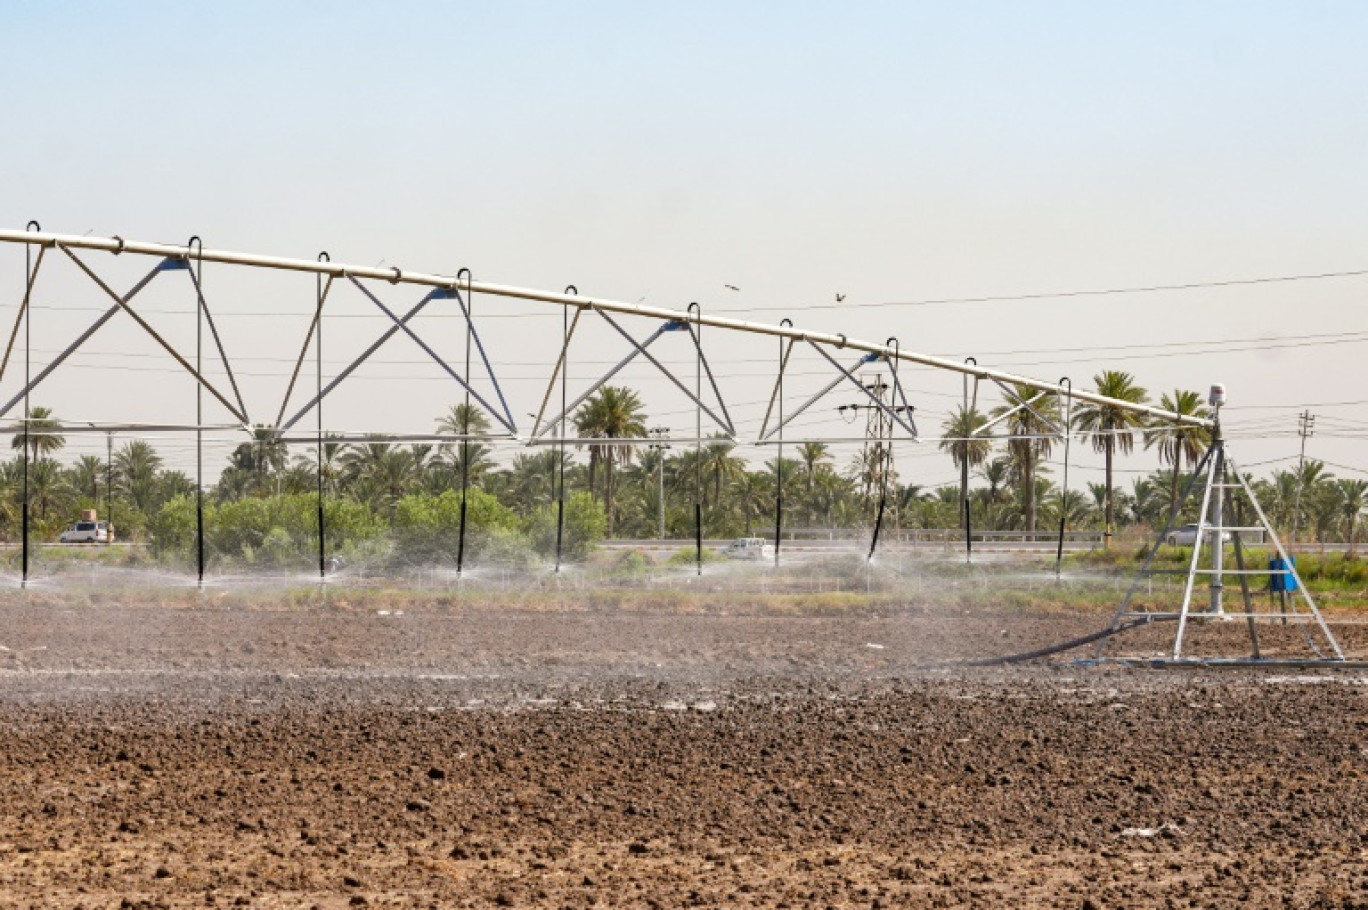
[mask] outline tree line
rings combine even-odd
[[[1022,386],[994,407],[960,406],[944,421],[939,447],[960,474],[960,482],[930,487],[903,478],[884,443],[876,441],[840,464],[827,443],[799,442],[785,458],[750,464],[725,437],[674,448],[631,441],[648,438],[648,416],[638,393],[624,386],[604,386],[572,415],[577,446],[532,448],[500,466],[489,443],[478,438],[491,430],[485,414],[467,403],[453,406],[435,422],[438,435],[475,438],[449,442],[400,444],[378,439],[349,443],[325,437],[322,446],[290,450],[275,430],[261,425],[233,451],[215,483],[204,491],[217,540],[236,539],[246,525],[254,529],[238,548],[262,548],[274,529],[277,549],[308,549],[320,484],[342,535],[351,527],[356,540],[407,531],[413,548],[447,532],[463,484],[479,547],[500,536],[543,552],[554,546],[555,508],[562,476],[570,506],[571,535],[578,553],[601,537],[655,538],[663,518],[666,537],[687,540],[694,532],[694,499],[700,501],[705,537],[773,535],[777,495],[782,492],[784,528],[868,528],[883,500],[885,528],[952,528],[962,524],[964,502],[977,529],[1040,531],[1056,527],[1062,515],[1068,527],[1115,533],[1129,527],[1156,529],[1168,521],[1188,477],[1212,441],[1205,426],[1150,422],[1125,407],[1078,403],[1062,427],[1066,400]],[[124,440],[104,458],[85,454],[65,466],[56,459],[65,444],[59,419],[46,408],[34,407],[26,431],[12,437],[15,453],[27,448],[30,514],[36,533],[49,539],[85,507],[109,512],[122,537],[181,540],[193,522],[195,481],[170,467],[146,440]],[[1252,483],[1262,505],[1280,532],[1305,540],[1356,540],[1368,482],[1335,477],[1314,459],[1296,470],[1279,470]],[[1062,429],[1103,457],[1104,481],[1061,488],[1056,480]],[[23,458],[0,463],[0,535],[16,540],[22,497]],[[1136,405],[1151,401],[1129,372],[1104,371],[1093,379],[1097,394]],[[1117,461],[1139,448],[1156,452],[1160,468],[1116,484]],[[1200,394],[1179,388],[1158,398],[1163,410],[1200,418],[1209,414]],[[1174,520],[1195,521],[1198,503],[1188,502]]]

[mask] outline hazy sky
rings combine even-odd
[[[1368,7],[1354,3],[763,3],[8,4],[0,45],[9,90],[4,101],[0,225],[176,242],[198,233],[210,247],[406,267],[555,290],[574,282],[583,293],[795,323],[982,363],[1083,386],[1103,367],[1127,369],[1154,392],[1227,383],[1236,457],[1253,464],[1296,455],[1295,414],[1306,405],[1320,416],[1308,451],[1333,462],[1339,475],[1368,471],[1367,327],[1361,315],[1368,276],[1110,296],[910,305],[918,301],[1191,283],[1368,269]],[[34,396],[70,420],[193,420],[193,388],[134,330],[112,323]],[[205,285],[257,420],[272,421],[312,304],[313,282],[296,276],[241,276],[207,266]],[[400,337],[330,401],[325,420],[335,428],[425,431],[460,393]],[[557,310],[483,298],[481,327],[520,421],[538,407],[561,326]],[[38,288],[32,359],[36,371],[106,304],[69,262],[51,262]],[[709,338],[710,354],[749,440],[778,355],[771,340]],[[355,290],[339,289],[324,370],[338,370],[386,324]],[[183,276],[168,275],[141,299],[178,344],[192,342],[191,298]],[[907,373],[924,435],[933,435],[961,392],[959,378]],[[667,385],[630,369],[657,423],[691,434],[693,413]],[[572,353],[572,394],[624,351],[604,330]],[[932,485],[955,478],[948,459],[923,447],[900,450],[902,479]],[[0,248],[0,313],[12,320],[22,289],[22,251]],[[461,357],[461,324],[437,312],[422,328],[446,357]],[[95,254],[87,259],[122,288],[151,264]],[[795,403],[825,375],[812,357],[791,390]],[[843,396],[799,433],[862,432],[830,425]],[[1075,450],[1077,478],[1095,480],[1099,456]],[[184,468],[190,441],[158,439],[155,443]],[[421,293],[380,286],[387,304],[404,307]],[[667,360],[691,365],[687,350],[661,342]],[[1148,452],[1124,460],[1127,470],[1152,470]],[[20,388],[13,371],[0,382],[6,400]]]

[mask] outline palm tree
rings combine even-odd
[[[87,454],[79,457],[76,462],[69,470],[71,484],[84,497],[88,497],[93,507],[100,502],[100,491],[105,479],[106,465],[98,456]]]
[[[161,457],[150,444],[140,440],[130,440],[113,455],[114,483],[128,498],[135,508],[146,514],[151,506],[156,490],[157,477],[162,464]]]
[[[40,520],[47,520],[50,511],[62,511],[69,507],[77,496],[77,491],[71,487],[57,462],[49,458],[42,458],[30,465],[29,478],[29,501],[36,509]]]
[[[825,443],[817,442],[803,442],[798,447],[799,460],[808,491],[811,492],[816,474],[822,467],[830,465],[831,459],[828,447]]]
[[[534,454],[519,454],[514,457],[511,467],[510,500],[520,512],[529,514],[538,508],[553,503],[556,498],[558,475],[562,454],[557,448],[548,448]],[[566,452],[564,457],[568,466],[570,455]]]
[[[1310,459],[1291,472],[1295,483],[1295,492],[1292,508],[1292,531],[1289,537],[1289,543],[1295,540],[1297,530],[1303,517],[1313,517],[1307,514],[1312,512],[1312,504],[1316,502],[1320,486],[1334,478],[1326,471],[1324,462]]]
[[[343,477],[358,500],[370,503],[374,507],[387,512],[402,497],[412,491],[418,480],[418,473],[413,450],[378,440],[357,445],[348,449],[340,458]]]
[[[991,451],[991,440],[977,437],[982,428],[987,422],[987,417],[975,408],[961,405],[942,425],[943,437],[938,448],[950,453],[954,466],[961,471],[960,495],[961,509],[961,520],[963,520],[963,510],[968,508],[968,472],[986,461]]]
[[[753,520],[761,514],[764,504],[772,493],[773,477],[760,472],[744,472],[731,482],[730,489],[741,511],[744,523],[746,537],[752,537]]]
[[[1171,428],[1154,424],[1144,434],[1144,446],[1146,450],[1157,445],[1161,462],[1172,465],[1170,496],[1171,517],[1175,515],[1179,507],[1178,494],[1184,458],[1189,464],[1196,465],[1211,443],[1211,433],[1208,427],[1176,423]],[[1199,392],[1189,390],[1175,389],[1172,395],[1165,393],[1161,396],[1160,408],[1185,416],[1204,419],[1209,412]]]
[[[646,417],[641,400],[636,392],[625,386],[605,386],[580,407],[574,418],[577,433],[583,438],[623,439],[644,437],[646,433]],[[607,519],[607,536],[612,537],[614,520],[613,497],[613,479],[615,462],[628,462],[635,452],[632,443],[591,443],[591,490],[592,494],[595,454],[605,467],[605,504]]]
[[[494,467],[491,456],[492,448],[486,444],[465,439],[458,443],[443,443],[441,450],[451,464],[453,478],[464,476],[469,483],[476,483]],[[485,413],[473,404],[461,403],[450,407],[447,414],[437,420],[438,432],[457,436],[480,436],[488,433],[491,425]]]
[[[256,423],[252,428],[250,441],[239,444],[230,456],[232,466],[251,475],[252,485],[259,495],[269,491],[268,479],[271,475],[283,471],[288,461],[287,445],[282,441],[280,429]]]
[[[1105,548],[1109,548],[1113,529],[1113,462],[1116,451],[1127,455],[1134,449],[1135,431],[1145,426],[1144,417],[1137,412],[1119,405],[1094,403],[1086,403],[1078,409],[1074,419],[1075,427],[1085,434],[1091,434],[1093,449],[1104,454],[1105,474],[1105,491],[1103,543]],[[1094,377],[1095,390],[1098,395],[1134,404],[1144,404],[1148,399],[1147,391],[1135,384],[1133,375],[1122,371],[1106,370]]]
[[[1368,501],[1368,481],[1356,479],[1340,479],[1336,484],[1338,507],[1341,516],[1347,523],[1348,528],[1347,537],[1347,556],[1352,559],[1356,554],[1356,533],[1358,519]]]
[[[28,446],[31,460],[38,461],[42,456],[54,454],[65,445],[65,437],[55,432],[62,424],[54,417],[51,408],[35,406],[30,409],[29,418],[25,423],[23,430],[12,437],[12,449],[21,450]]]
[[[1033,533],[1036,529],[1036,501],[1035,474],[1037,462],[1050,454],[1056,430],[1040,415],[1055,410],[1055,396],[1024,385],[1015,385],[1012,389],[1015,399],[994,409],[992,417],[1005,417],[1008,436],[1008,455],[1018,483],[1026,530]],[[1020,402],[1029,403],[1029,407],[1021,406]]]
[[[746,465],[743,459],[732,454],[735,445],[732,441],[715,436],[705,443],[702,452],[702,473],[711,477],[713,493],[712,504],[715,511],[721,506],[721,496],[724,485],[729,484],[737,479],[744,473]]]
[[[321,467],[325,492],[333,496],[337,494],[341,458],[347,449],[346,444],[338,441],[336,433],[329,433],[323,437]],[[291,471],[302,471],[307,470],[312,472],[316,483],[319,467],[318,446],[311,446],[305,455],[296,455]]]

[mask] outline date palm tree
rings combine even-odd
[[[68,509],[76,500],[78,493],[69,483],[64,473],[56,461],[50,458],[41,458],[29,467],[29,500],[36,510],[39,520],[46,521],[51,513],[60,513]]]
[[[1153,424],[1144,434],[1144,448],[1157,447],[1161,462],[1172,466],[1170,493],[1170,517],[1176,514],[1179,507],[1178,494],[1184,458],[1189,464],[1196,465],[1211,443],[1211,430],[1202,426],[1179,424],[1170,427]],[[1160,408],[1185,416],[1204,419],[1209,412],[1199,392],[1189,390],[1175,389],[1172,395],[1165,393],[1161,396]]]
[[[953,464],[961,473],[960,489],[961,519],[963,521],[963,510],[968,508],[968,474],[987,460],[991,452],[991,440],[984,438],[976,438],[987,421],[987,417],[973,407],[961,405],[942,425],[944,439],[938,444],[941,451],[949,452]]]
[[[357,498],[387,512],[402,497],[412,491],[418,480],[418,473],[413,450],[383,441],[378,440],[352,446],[341,457],[340,462],[344,481]]]
[[[452,467],[452,478],[457,480],[463,473],[469,482],[476,483],[493,468],[492,448],[484,443],[468,440],[455,443],[444,443],[441,448],[444,455]],[[491,425],[487,415],[475,405],[462,403],[451,406],[447,413],[437,420],[438,433],[460,436],[478,436],[488,433]]]
[[[69,470],[69,479],[73,487],[94,506],[100,502],[100,491],[104,485],[106,469],[104,460],[94,455],[86,454],[79,457]]]
[[[647,434],[644,407],[636,392],[625,386],[604,386],[578,409],[574,417],[576,431],[582,438],[602,438],[606,440],[617,440],[643,437]],[[596,459],[605,466],[604,498],[607,520],[607,536],[612,537],[614,521],[614,468],[616,463],[629,461],[635,452],[632,443],[608,442],[591,444],[591,494]]]
[[[746,537],[752,537],[753,521],[762,513],[765,505],[773,491],[773,477],[759,472],[744,472],[732,482],[729,488],[742,515]]]
[[[1336,485],[1338,511],[1347,525],[1347,558],[1356,557],[1356,535],[1358,520],[1368,502],[1368,481],[1357,479],[1340,479]]]
[[[230,456],[233,467],[250,475],[252,487],[259,496],[273,491],[273,486],[269,481],[272,475],[284,471],[288,458],[287,445],[281,440],[281,430],[262,424],[252,426],[250,441],[239,444]]]
[[[31,460],[36,461],[45,456],[52,456],[65,445],[65,437],[54,431],[62,425],[55,417],[51,409],[43,406],[35,406],[30,409],[30,415],[23,429],[12,437],[12,449],[19,450],[28,447]]]
[[[712,503],[714,512],[721,508],[722,502],[722,492],[725,486],[739,478],[745,471],[745,461],[733,454],[735,444],[724,438],[715,437],[704,443],[702,454],[702,473],[711,479],[713,492]]]
[[[1074,419],[1075,428],[1090,437],[1094,450],[1104,455],[1105,490],[1103,546],[1109,549],[1113,530],[1113,473],[1114,457],[1117,452],[1128,454],[1133,450],[1136,431],[1145,428],[1146,422],[1142,415],[1121,405],[1086,403],[1077,410]],[[1136,384],[1132,375],[1124,371],[1106,370],[1094,377],[1095,390],[1098,395],[1133,404],[1145,404],[1148,400],[1148,392]]]
[[[798,458],[808,491],[811,492],[816,474],[824,465],[829,467],[832,459],[827,444],[819,442],[803,442],[798,447]]]
[[[140,512],[147,513],[155,497],[158,474],[162,465],[162,458],[149,443],[139,440],[129,440],[113,455],[113,474],[114,484]]]
[[[1035,475],[1037,463],[1048,456],[1052,450],[1056,430],[1042,416],[1056,411],[1056,396],[1023,385],[1016,385],[1011,389],[1017,400],[1011,400],[993,410],[992,417],[1005,417],[1005,426],[1010,438],[1008,442],[1008,454],[1018,484],[1020,501],[1023,510],[1025,530],[1033,533],[1036,529],[1036,492]],[[1026,402],[1030,407],[1021,406],[1018,402]]]

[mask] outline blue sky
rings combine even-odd
[[[1155,391],[1226,381],[1237,405],[1280,406],[1289,433],[1297,404],[1363,399],[1360,343],[1175,356],[1177,342],[1360,331],[1367,278],[1141,296],[906,308],[860,308],[885,301],[1199,281],[1368,268],[1368,112],[1367,6],[1347,3],[1061,3],[760,3],[10,4],[0,42],[7,77],[0,223],[178,242],[196,232],[211,246],[309,257],[324,247],[338,260],[452,272],[465,265],[487,280],[555,289],[573,281],[586,293],[681,307],[689,301],[879,340],[894,331],[904,346],[944,354],[1003,352],[979,359],[1051,378],[1067,372],[1080,384],[1104,365],[1125,366]],[[224,276],[220,306],[236,349],[261,354],[278,340],[232,310],[297,304]],[[411,429],[427,429],[438,405],[424,398],[386,413]],[[1324,436],[1326,458],[1368,469],[1362,442]],[[81,382],[53,377],[59,413],[85,408]],[[1251,438],[1249,461],[1294,451],[1296,437]],[[934,425],[946,406],[943,387],[927,377],[926,420]],[[361,395],[336,414],[377,430]],[[81,327],[53,312],[49,349]],[[521,330],[491,327],[491,344],[520,345]],[[1098,345],[1145,344],[1123,363]],[[1345,421],[1368,420],[1368,406],[1324,411]],[[339,359],[365,332],[336,329]],[[951,469],[927,458],[927,480],[950,479]],[[845,309],[817,309],[839,292],[848,295]],[[122,351],[118,335],[103,342],[110,359]],[[87,291],[54,291],[53,306]],[[520,395],[539,399],[530,377]]]

